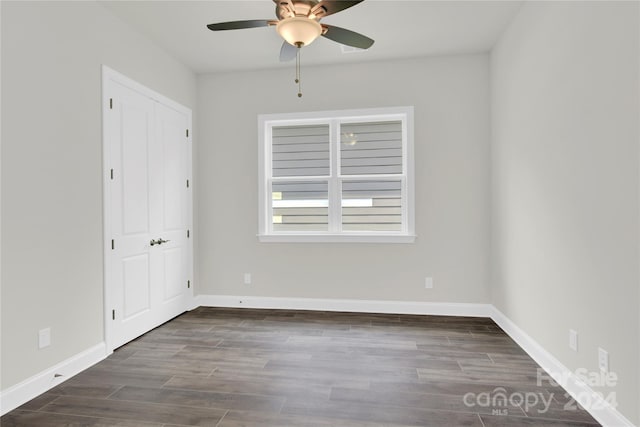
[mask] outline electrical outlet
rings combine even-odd
[[[38,332],[38,341],[39,349],[42,349],[51,345],[51,330],[50,328],[46,328],[41,330]]]
[[[433,287],[433,278],[431,277],[426,277],[425,280],[425,289],[432,289]]]
[[[601,348],[598,348],[598,365],[600,370],[605,373],[609,372],[609,356],[607,351]]]
[[[244,273],[244,284],[246,285],[250,285],[252,280],[251,277],[251,273]]]
[[[578,351],[578,334],[576,330],[570,329],[569,332],[569,348],[574,351]]]

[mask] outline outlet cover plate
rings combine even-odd
[[[433,278],[431,277],[426,277],[425,280],[425,289],[432,289],[433,287]]]
[[[578,334],[576,330],[570,329],[569,332],[569,345],[570,349],[574,351],[578,351]]]
[[[46,328],[41,330],[38,332],[38,337],[39,349],[42,349],[51,345],[51,330],[50,328]]]
[[[603,372],[609,372],[609,355],[607,351],[599,347],[598,350],[598,363],[599,369]]]

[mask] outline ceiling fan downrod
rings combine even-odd
[[[302,44],[303,43],[300,42],[296,43],[297,50],[296,55],[296,74],[295,83],[298,84],[298,97],[300,98],[302,97],[301,84],[301,69],[300,65],[301,53]]]

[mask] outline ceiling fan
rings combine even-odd
[[[311,44],[317,37],[321,36],[342,44],[362,49],[367,49],[373,45],[374,40],[363,35],[347,29],[325,24],[319,22],[322,18],[354,6],[364,0],[345,1],[321,0],[273,0],[276,5],[277,20],[251,20],[216,23],[206,25],[210,30],[215,31],[231,30],[262,27],[275,26],[277,32],[285,39],[280,52],[280,61],[286,61],[294,59],[299,48]]]

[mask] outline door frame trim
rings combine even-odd
[[[102,113],[103,201],[103,261],[104,337],[106,355],[110,354],[114,351],[111,311],[114,304],[111,285],[112,259],[110,255],[112,234],[111,225],[112,216],[111,212],[110,175],[110,143],[107,139],[106,124],[110,108],[110,96],[112,81],[139,92],[157,102],[183,113],[188,116],[189,130],[187,138],[187,173],[190,184],[187,196],[187,225],[191,235],[187,243],[187,272],[192,282],[185,301],[185,311],[193,308],[194,300],[194,292],[193,219],[193,149],[192,110],[137,82],[103,64],[102,69]]]

